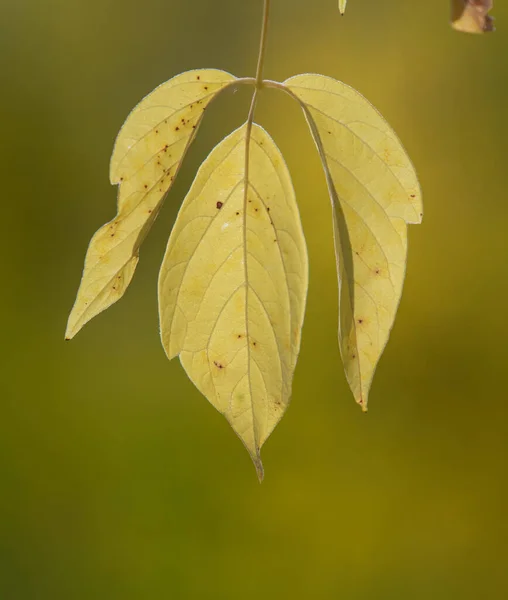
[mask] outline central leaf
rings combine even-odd
[[[197,387],[228,420],[249,451],[261,480],[263,473],[259,450],[283,414],[289,402],[293,374],[299,350],[308,282],[308,259],[300,218],[290,177],[282,155],[268,134],[260,126],[245,124],[220,143],[204,162],[183,204],[169,240],[159,279],[159,305],[162,342],[170,360],[178,354],[187,373]]]

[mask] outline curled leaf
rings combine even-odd
[[[259,450],[283,414],[289,402],[293,374],[299,350],[308,281],[307,251],[291,180],[283,158],[273,141],[261,127],[244,125],[220,143],[203,163],[183,204],[170,237],[159,276],[159,308],[162,343],[170,359],[178,355],[189,377],[210,402],[225,416],[250,453],[260,478],[263,473]]]
[[[138,261],[139,247],[154,222],[166,194],[171,186],[202,119],[204,110],[219,92],[236,81],[232,75],[218,70],[205,69],[183,73],[163,84],[141,101],[128,117],[117,138],[110,165],[111,184],[119,184],[117,215],[113,220],[100,228],[93,236],[87,252],[82,280],[67,326],[66,339],[70,339],[91,319],[122,297],[132,278]]]
[[[366,410],[369,391],[376,366],[389,337],[401,295],[405,271],[407,248],[406,223],[420,223],[422,216],[421,194],[415,171],[405,151],[393,130],[365,98],[345,84],[321,75],[298,75],[285,82],[286,89],[301,103],[323,163],[333,207],[334,234],[339,286],[339,344],[348,382],[357,402]]]
[[[493,18],[488,14],[493,6],[493,0],[451,0],[451,19],[452,25],[456,30],[467,33],[482,33],[494,31]]]

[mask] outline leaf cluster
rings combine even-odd
[[[197,133],[209,105],[226,90],[241,85],[254,86],[253,103],[246,123],[218,144],[202,164],[180,210],[169,240],[159,275],[158,296],[162,344],[170,360],[177,355],[192,382],[227,419],[248,450],[261,480],[264,474],[259,451],[289,405],[294,371],[299,353],[308,284],[307,250],[294,190],[285,160],[270,135],[253,120],[257,94],[264,87],[277,88],[300,105],[321,160],[331,201],[339,293],[339,345],[346,376],[356,402],[366,411],[373,375],[389,336],[402,292],[407,252],[407,224],[422,221],[421,193],[414,168],[394,131],[364,97],[346,84],[319,74],[298,75],[280,83],[261,78],[261,65],[255,78],[238,78],[221,70],[201,69],[180,74],[155,89],[134,108],[119,133],[112,153],[110,182],[118,186],[118,214],[95,233],[89,245],[80,287],[68,323],[66,338],[71,339],[90,320],[122,297],[134,275],[142,242],[149,231]]]

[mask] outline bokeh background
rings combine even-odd
[[[309,248],[311,272],[308,308],[291,407],[263,450],[266,478],[260,486],[247,453],[226,422],[190,384],[177,360],[169,364],[159,341],[156,298],[157,272],[177,210],[200,162],[220,139],[245,119],[249,100],[247,89],[224,96],[212,107],[154,229],[143,246],[137,275],[123,300],[88,325],[70,344],[63,341],[66,319],[75,297],[89,237],[115,213],[116,190],[108,184],[108,163],[114,138],[129,110],[154,87],[182,70],[215,66],[243,76],[254,73],[262,0],[2,0],[0,4],[0,169],[2,182],[0,444],[0,600],[294,599],[402,600],[508,598],[508,423],[507,360],[508,195],[506,191],[508,120],[508,7],[498,1],[496,34],[471,37],[449,29],[447,0],[421,2],[350,0],[345,18],[339,16],[335,0],[274,0],[265,75],[279,80],[300,72],[322,72],[353,85],[376,105],[398,132],[417,168],[424,193],[424,224],[411,227],[407,280],[398,318],[375,378],[367,416],[354,404],[345,382],[336,341],[337,297],[329,201],[318,159],[298,108],[286,96],[269,89],[262,96],[257,115],[282,148],[293,176]]]

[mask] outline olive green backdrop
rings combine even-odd
[[[335,0],[274,0],[265,75],[279,79],[301,72],[317,71],[344,80],[366,95],[393,125],[417,167],[424,193],[425,222],[410,229],[408,274],[398,319],[375,378],[367,416],[356,407],[345,383],[336,340],[337,298],[330,209],[323,175],[301,113],[285,95],[269,90],[262,95],[257,116],[283,150],[293,177],[309,247],[311,271],[308,307],[291,407],[263,450],[266,479],[260,487],[247,453],[226,422],[193,387],[176,360],[169,364],[159,341],[156,298],[157,271],[176,212],[198,166],[214,144],[246,118],[250,91],[243,89],[215,103],[156,224],[143,247],[137,273],[125,299],[89,324],[70,344],[63,341],[66,320],[78,286],[86,247],[93,232],[114,215],[116,192],[108,183],[108,163],[114,138],[130,109],[151,89],[184,69],[215,66],[243,76],[254,73],[262,0],[1,0],[0,44],[1,306],[0,497],[0,600],[296,599],[399,600],[501,600],[508,597],[508,522],[506,513],[508,440],[507,343],[508,242],[507,149],[508,127],[508,7],[497,2],[497,33],[482,37],[463,36],[448,28],[448,1],[350,0],[345,18],[339,16]]]

